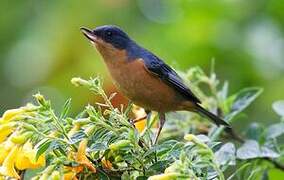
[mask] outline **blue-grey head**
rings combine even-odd
[[[90,30],[86,28],[81,28],[81,30],[86,37],[93,43],[96,45],[100,46],[104,46],[106,47],[111,45],[115,48],[119,49],[120,50],[126,49],[129,44],[131,41],[131,40],[127,34],[122,30],[118,27],[113,25],[103,25],[105,26],[100,26],[92,30]]]

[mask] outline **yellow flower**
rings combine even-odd
[[[34,116],[35,114],[34,112],[37,108],[38,110],[38,107],[33,105],[34,104],[26,104],[28,105],[15,109],[11,109],[6,111],[0,119],[0,124],[4,124],[8,122],[14,120],[23,118],[22,117],[22,115],[27,115]]]
[[[134,121],[137,120],[136,124],[135,122],[134,124],[139,133],[140,133],[144,130],[146,126],[146,122],[147,118],[146,117],[147,115],[144,109],[138,106],[134,105],[133,104],[132,112],[135,119],[134,120]]]
[[[0,143],[4,141],[5,139],[6,141],[7,136],[8,136],[13,132],[14,126],[16,124],[12,123],[8,123],[4,124],[0,124]]]
[[[17,169],[21,170],[28,169],[33,169],[45,166],[45,156],[43,153],[36,161],[36,154],[37,150],[33,148],[31,142],[27,141],[21,148],[20,146],[19,152],[17,156],[15,164],[17,168]]]
[[[17,155],[19,150],[19,146],[14,146],[5,159],[1,167],[0,168],[0,174],[4,176],[12,177],[18,179],[20,179],[20,177],[16,171],[14,167],[16,158]]]
[[[0,121],[0,124],[2,124],[10,121],[14,119],[18,116],[24,113],[26,111],[22,108],[17,108],[19,109],[14,109],[8,110],[4,113]]]
[[[135,123],[134,122],[135,128],[139,131],[137,132],[142,133],[146,126],[146,123],[147,119],[144,119],[139,121]]]
[[[88,141],[87,139],[83,139],[80,143],[79,146],[78,151],[76,155],[76,161],[80,164],[86,166],[88,169],[94,173],[96,173],[96,169],[86,156],[86,150]]]
[[[193,141],[193,142],[197,141],[197,137],[195,135],[191,134],[186,134],[184,137],[185,140],[189,141]]]
[[[10,141],[8,140],[0,144],[0,165],[4,162],[5,158],[6,158],[13,147],[14,146],[16,146]]]

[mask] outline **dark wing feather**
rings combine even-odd
[[[146,54],[148,55],[143,58],[145,62],[145,66],[148,71],[156,75],[166,83],[170,86],[177,90],[181,95],[187,99],[196,103],[202,103],[183,82],[179,75],[170,67],[157,57],[155,55],[151,54]]]

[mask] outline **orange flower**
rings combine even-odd
[[[142,133],[146,126],[147,121],[146,123],[147,119],[144,119],[139,121],[135,123],[134,124],[136,129],[137,129],[139,133]]]
[[[107,169],[112,169],[112,163],[110,161],[105,159],[104,157],[101,161],[104,168]]]
[[[94,173],[96,173],[96,169],[86,156],[86,151],[88,140],[86,139],[84,139],[80,142],[78,150],[76,157],[76,161],[80,164],[84,165],[85,166],[91,171]]]
[[[65,169],[64,176],[64,180],[76,180],[77,178],[76,179],[76,174],[77,174],[83,171],[83,166],[79,165],[81,166],[71,167],[66,166],[64,167]]]

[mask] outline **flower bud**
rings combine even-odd
[[[131,142],[128,140],[121,140],[119,141],[118,141],[114,143],[109,145],[109,147],[112,151],[116,151],[122,149],[131,145]]]
[[[72,84],[78,87],[79,86],[89,86],[90,85],[88,81],[85,80],[78,77],[74,77],[76,78],[72,78],[71,81]]]
[[[44,97],[44,96],[39,93],[35,94],[34,96],[38,102],[40,104],[44,106],[46,105],[46,101]]]
[[[26,132],[24,133],[19,135],[13,136],[11,137],[11,141],[16,144],[22,144],[26,142],[33,134],[32,132]]]
[[[31,131],[37,131],[36,127],[30,124],[24,123],[23,128],[24,128]]]
[[[60,180],[61,179],[60,174],[60,172],[58,171],[53,171],[51,175],[51,179],[54,180]]]

